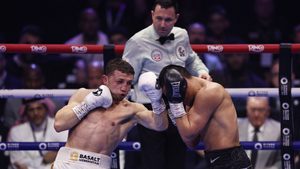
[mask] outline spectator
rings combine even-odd
[[[96,10],[92,8],[86,8],[81,12],[79,20],[79,29],[81,32],[77,35],[66,41],[65,44],[74,44],[74,45],[91,44],[104,45],[108,44],[108,38],[106,34],[102,31],[100,29],[100,21],[98,17],[98,14]],[[75,56],[85,59],[86,61],[97,60],[103,62],[103,54],[76,54]],[[63,54],[63,56],[67,57],[72,55],[68,54]]]
[[[8,61],[8,71],[10,72],[17,77],[21,78],[26,67],[32,62],[39,63],[43,60],[39,58],[39,54],[27,53],[22,53],[20,54],[16,54],[11,57]],[[43,42],[43,37],[41,28],[35,25],[25,25],[21,31],[18,43],[21,44],[39,44]]]
[[[49,108],[47,102],[43,99],[28,99],[23,101],[25,106],[24,113],[28,121],[24,123],[13,126],[10,130],[8,141],[13,142],[45,142],[43,141],[52,142],[65,142],[67,139],[67,132],[57,133],[54,129],[54,119],[49,116]],[[22,169],[26,168],[37,169],[43,169],[50,168],[51,164],[55,159],[57,152],[53,151],[38,151],[9,151],[11,164],[12,168]]]
[[[275,5],[275,4],[274,0],[255,0],[253,4],[253,9],[254,15],[255,16],[250,18],[250,24],[248,19],[247,29],[245,29],[249,31],[247,32],[248,38],[249,43],[279,43],[283,41],[282,27],[287,25],[281,25],[283,24],[281,18],[276,16]]]
[[[215,81],[223,85],[224,87],[229,88],[256,88],[254,87],[260,88],[267,87],[267,82],[255,73],[251,67],[251,65],[249,61],[249,56],[248,54],[236,53],[233,53],[229,54],[225,54],[224,57],[224,69],[221,71],[211,71],[211,74],[214,80]],[[245,109],[246,99],[242,98],[233,98],[233,101],[236,107],[238,114],[239,117],[245,116]],[[239,40],[233,42],[239,42],[243,43],[243,41]]]
[[[87,74],[88,80],[88,88],[91,89],[95,89],[99,87],[99,86],[103,84],[102,76],[103,74],[103,63],[96,60],[94,61],[90,61],[92,62],[88,63],[88,70]]]
[[[59,85],[59,88],[76,89],[82,87],[88,88],[87,87],[87,69],[86,60],[82,59],[78,59],[74,64],[73,68],[72,73],[66,76],[66,80]]]
[[[21,88],[22,84],[20,79],[14,76],[8,72],[6,67],[7,63],[7,61],[4,55],[0,53],[0,89],[17,89]],[[2,117],[5,103],[6,101],[6,99],[0,99],[0,117]]]
[[[31,64],[25,69],[22,80],[23,86],[21,86],[25,89],[45,89],[45,78],[40,66],[36,64]],[[13,98],[8,98],[7,101],[5,105],[4,114],[4,125],[9,128],[13,126],[15,123],[20,121],[21,120],[21,115],[19,111],[20,106],[22,105],[22,101],[21,99]],[[63,104],[64,104],[62,100],[58,98],[57,99],[53,98],[55,99],[51,99],[58,108],[63,106]],[[54,116],[53,112],[52,114],[49,114],[49,116]]]
[[[275,88],[279,88],[279,59],[275,59],[273,62],[271,67],[269,71],[269,75],[267,80],[269,84],[269,87]],[[271,104],[273,108],[274,113],[273,114],[272,118],[273,118],[279,121],[280,119],[280,101],[278,97],[275,97],[271,99]],[[299,98],[293,98],[295,99],[294,104],[294,108],[296,108],[300,105],[298,103]],[[297,112],[297,109],[294,109],[296,117],[295,115],[294,119],[295,118],[298,116],[296,112]],[[294,75],[292,72],[292,82],[294,79]]]
[[[15,77],[8,72],[6,68],[6,63],[7,63],[6,59],[4,55],[0,53],[0,89],[17,89],[21,88],[21,80]],[[6,126],[4,126],[4,119],[3,114],[4,116],[4,110],[7,99],[3,98],[1,98],[0,101],[0,142],[3,142],[7,141],[8,127]],[[8,157],[5,156],[3,151],[1,151],[0,154],[0,166],[3,166],[1,167],[6,168],[8,165],[9,160]]]
[[[226,54],[224,60],[225,58],[225,66],[223,71],[212,71],[212,75],[214,80],[220,83],[226,87],[233,88],[242,88],[261,87],[266,87],[267,85],[266,81],[265,81],[260,77],[254,73],[249,65],[250,65],[249,59],[248,61],[249,56],[248,54],[234,53],[230,54]]]
[[[220,44],[229,43],[232,39],[236,38],[236,35],[234,36],[231,30],[231,23],[227,15],[227,12],[223,6],[219,5],[216,5],[211,7],[208,13],[208,18],[207,25],[208,29],[207,34],[207,42],[211,44]]]
[[[293,105],[293,109],[294,125],[295,132],[294,133],[295,140],[300,140],[300,130],[299,132],[300,126],[300,98],[298,97],[293,97],[292,101]],[[269,74],[270,79],[268,79],[269,81],[269,87],[277,88],[281,87],[279,85],[279,60],[277,59],[275,59],[272,64]],[[274,97],[276,98],[272,98],[271,102],[273,109],[274,112],[272,117],[276,119],[276,120],[280,120],[280,101],[278,97]],[[294,74],[292,71],[292,82],[294,82]],[[292,84],[292,87],[294,87],[294,84]]]
[[[102,11],[104,12],[102,16],[103,16],[102,21],[104,27],[107,32],[113,29],[115,29],[119,27],[126,26],[130,23],[130,15],[128,15],[130,11],[129,11],[127,3],[126,3],[122,0],[112,0],[110,1],[106,1],[105,5],[105,9]]]
[[[58,55],[50,54],[52,55],[46,54],[39,54],[40,51],[33,53],[19,53],[7,58],[7,71],[18,78],[22,78],[24,72],[31,63],[35,63],[41,66],[42,70],[43,68],[45,78],[50,80],[45,84],[48,88],[52,88],[52,87],[56,88],[58,82],[65,76],[65,72],[68,67],[65,60],[62,60]],[[21,44],[29,44],[31,45],[45,43],[44,38],[43,30],[39,26],[35,25],[25,25],[22,29],[20,35],[18,43]],[[56,69],[61,71],[58,75],[55,71],[47,71],[50,69]],[[36,47],[40,50],[45,50],[41,46],[40,48]]]
[[[239,136],[241,141],[252,141],[255,134],[256,129],[258,139],[255,141],[280,141],[281,135],[280,123],[273,119],[269,118],[271,111],[268,98],[262,97],[248,97],[246,106],[247,114],[247,118],[243,118],[239,119]],[[255,169],[281,169],[281,158],[280,151],[276,150],[263,150],[256,152],[258,150],[253,150],[251,151],[246,151],[250,159],[252,157],[251,161]],[[257,153],[256,159],[255,161],[254,153]]]
[[[195,22],[191,24],[190,24],[187,30],[189,35],[191,45],[192,44],[207,44],[207,37],[205,25],[199,22]],[[222,70],[223,68],[223,66],[221,62],[219,57],[217,55],[210,53],[198,53],[199,56],[203,61],[207,67],[210,71],[217,70]]]
[[[149,16],[147,11],[150,11],[153,1],[141,0],[133,0],[133,3],[127,3],[128,5],[129,11],[131,11],[131,12],[130,16],[134,16],[134,19],[133,19],[135,22],[127,26],[129,30],[128,31],[130,36],[144,28],[145,26],[149,26],[151,23],[151,19]],[[130,18],[130,21],[132,21],[132,18]]]
[[[201,0],[179,0],[179,4],[181,7],[182,11],[185,11],[180,15],[179,22],[180,26],[188,25],[196,21],[203,20],[205,19],[204,14],[208,13],[207,12],[207,9],[209,5],[206,3],[210,1],[205,2]]]
[[[60,88],[76,89],[79,88],[86,87],[84,88],[94,89],[98,88],[102,83],[103,67],[103,62],[102,62],[98,60],[92,60],[88,62],[82,59],[79,59],[75,64],[74,68],[73,73],[67,76],[66,82],[64,82],[60,84]]]
[[[285,20],[282,16],[277,14],[275,0],[254,0],[252,8],[253,14],[247,21],[247,27],[243,30],[246,30],[247,40],[248,43],[257,44],[257,43],[262,44],[267,44],[282,43],[286,41],[284,33],[287,32],[287,24]],[[259,54],[255,54],[251,59],[252,64],[257,73],[265,75],[268,71],[270,67],[275,56],[271,53],[263,53]]]
[[[128,33],[127,29],[120,27],[121,28],[112,29],[110,32],[110,44],[119,45],[125,45],[128,39]],[[122,57],[122,53],[114,53],[114,57]],[[109,58],[112,59],[112,57]]]
[[[120,27],[122,28],[116,28],[111,30],[110,33],[110,44],[120,45],[124,45],[127,42],[128,38],[128,33],[127,29]]]

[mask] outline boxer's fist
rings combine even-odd
[[[161,90],[156,88],[157,78],[157,76],[152,72],[148,72],[141,74],[139,78],[138,85],[139,90],[143,93],[152,101],[157,101],[161,99],[162,95],[162,94]]]
[[[183,103],[186,91],[187,85],[186,79],[176,70],[174,69],[170,69],[166,71],[164,79],[165,79],[164,84],[163,83],[164,87],[165,93],[170,106],[170,110],[174,118],[182,117],[183,116],[186,114]]]
[[[178,103],[183,102],[185,95],[186,91],[187,83],[185,79],[178,71],[174,69],[171,69],[167,71],[165,75],[165,81],[164,83],[166,96],[169,102],[172,103]]]
[[[73,110],[78,119],[82,119],[88,112],[98,107],[100,107],[107,108],[111,106],[113,100],[109,89],[107,86],[103,85],[101,85],[94,91],[88,94],[80,104],[74,107],[73,106]]]
[[[152,72],[148,72],[141,74],[138,81],[138,89],[145,95],[150,99],[153,111],[155,114],[159,114],[164,111],[166,107],[164,102],[162,98],[162,93],[161,89],[157,89],[157,76]]]
[[[110,91],[110,89],[106,86],[105,85],[101,85],[94,91],[90,93],[85,97],[83,102],[90,108],[87,109],[91,110],[97,107],[101,107],[106,108],[110,107],[112,103],[112,97]]]

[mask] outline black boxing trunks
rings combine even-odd
[[[209,151],[205,151],[205,158],[209,167],[209,169],[251,169],[253,168],[251,164],[250,160],[247,155],[243,148],[240,146],[236,146],[238,147],[234,147],[225,149]]]

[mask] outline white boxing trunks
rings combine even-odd
[[[66,147],[61,147],[57,155],[53,165],[53,169],[104,169],[110,169],[111,167],[111,157],[107,155],[100,154],[92,152],[85,151],[77,149]]]

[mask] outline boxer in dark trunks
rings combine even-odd
[[[163,94],[167,99],[170,107],[169,111],[169,115],[173,122],[177,127],[182,139],[189,148],[194,148],[199,144],[200,140],[203,141],[205,148],[205,157],[208,162],[209,168],[214,169],[220,168],[225,169],[237,169],[252,168],[250,161],[240,144],[239,139],[237,120],[237,114],[230,95],[228,93],[220,84],[193,76],[183,67],[174,65],[170,65],[163,68],[159,75],[158,86],[161,87]]]

